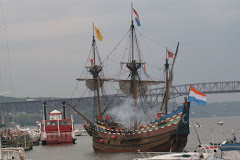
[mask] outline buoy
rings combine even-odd
[[[116,140],[116,136],[113,135],[111,138],[112,140]]]
[[[102,139],[101,138],[99,142],[101,143],[104,143],[104,140]]]

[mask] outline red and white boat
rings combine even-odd
[[[59,111],[56,110],[56,109],[49,113],[49,120],[46,119],[46,103],[45,101],[43,106],[44,110],[43,119],[41,122],[41,132],[40,139],[42,143],[42,145],[51,144],[71,143],[75,143],[76,138],[75,137],[73,119],[71,115],[71,119],[66,119],[65,116],[65,102],[61,102],[63,103],[63,113]],[[62,117],[63,115],[63,119]]]

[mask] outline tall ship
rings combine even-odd
[[[136,14],[136,21],[138,26],[140,25],[139,18],[137,13],[131,5],[131,26],[129,32],[129,41],[130,43],[128,61],[126,62],[120,62],[120,67],[128,69],[128,75],[127,79],[105,78],[103,72],[103,63],[99,57],[93,30],[93,38],[90,59],[90,65],[85,67],[92,78],[78,78],[77,81],[85,81],[87,88],[94,93],[93,111],[94,115],[93,120],[91,120],[81,113],[74,105],[67,102],[70,107],[77,112],[84,122],[84,127],[90,136],[92,136],[93,147],[95,151],[106,152],[126,152],[149,151],[167,152],[168,151],[182,151],[186,145],[189,132],[189,117],[190,101],[189,103],[185,97],[182,104],[169,111],[168,110],[168,104],[171,94],[171,88],[173,80],[173,70],[177,55],[179,46],[179,42],[174,54],[166,48],[166,55],[164,73],[164,80],[155,80],[148,75],[149,79],[144,79],[140,76],[145,72],[145,62],[143,62],[141,57],[142,53],[139,46],[136,34],[136,30],[133,19],[133,14]],[[116,96],[108,99],[103,93],[105,93],[104,86],[108,83],[112,83],[115,82],[119,83],[119,89],[117,93],[121,92],[129,97],[131,104],[124,104],[127,106],[120,111],[121,107],[114,107],[119,109],[115,115],[111,115],[111,111],[113,108],[111,104]],[[148,96],[148,88],[153,85],[165,85],[166,89],[161,103],[154,106],[159,108],[155,110],[154,117],[150,118],[148,110],[152,108],[152,102],[154,97]],[[133,115],[123,118],[128,122],[124,124],[118,117],[121,111],[126,113],[124,114],[130,114],[126,108],[132,108]],[[169,63],[169,56],[172,60],[171,66]],[[99,30],[96,30],[96,35],[100,34]],[[109,99],[108,103],[104,102]]]
[[[71,115],[71,119],[66,119],[65,102],[61,102],[63,103],[63,112],[61,112],[57,110],[56,109],[49,113],[49,119],[47,119],[46,102],[43,102],[43,120],[41,120],[40,125],[40,139],[42,143],[42,145],[52,144],[71,143],[75,143],[76,137],[75,139],[74,127],[74,123],[73,118]]]

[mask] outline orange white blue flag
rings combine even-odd
[[[205,106],[207,104],[206,99],[206,95],[204,93],[200,92],[192,86],[190,86],[190,90],[188,100],[190,102],[194,102],[198,104],[198,105]]]
[[[140,20],[138,14],[134,8],[133,9],[135,16],[135,20],[138,26],[141,26]]]

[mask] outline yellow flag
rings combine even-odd
[[[94,26],[96,33],[96,35],[100,42],[101,40],[102,42],[103,38],[101,34],[99,29]]]

